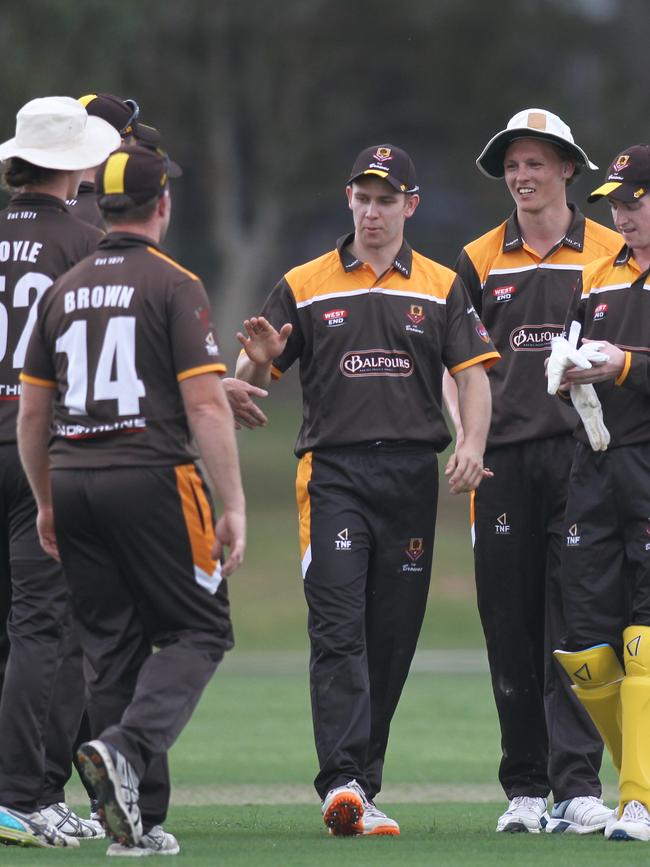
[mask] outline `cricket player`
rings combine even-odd
[[[555,391],[560,383],[572,387],[593,387],[601,406],[608,447],[594,452],[583,424],[577,430],[578,443],[571,470],[565,524],[562,581],[568,633],[567,647],[556,650],[556,657],[574,684],[575,692],[592,718],[610,752],[619,776],[619,806],[604,830],[608,840],[650,840],[650,531],[650,215],[650,145],[638,144],[623,149],[610,164],[605,182],[590,195],[589,202],[607,199],[615,226],[623,242],[617,251],[586,266],[577,287],[567,319],[567,332],[578,338],[578,353],[554,348],[549,365],[549,391]],[[581,363],[585,355],[592,360],[589,367]]]
[[[269,296],[259,316],[246,321],[237,376],[262,388],[298,362],[305,414],[295,450],[299,459],[297,483],[302,569],[309,614],[311,702],[315,739],[320,769],[315,781],[325,823],[333,835],[399,835],[399,823],[376,806],[391,723],[408,672],[425,611],[432,561],[438,484],[437,455],[451,441],[440,406],[443,364],[457,380],[466,437],[447,473],[452,492],[475,489],[483,477],[483,447],[490,416],[489,388],[484,370],[499,358],[457,275],[414,251],[404,239],[404,226],[420,204],[415,168],[407,153],[389,143],[365,148],[356,159],[345,190],[355,230],[341,237],[333,250],[287,273]]]
[[[114,841],[107,854],[121,856],[175,855],[180,848],[175,836],[163,829],[171,791],[166,753],[185,726],[208,680],[233,642],[225,578],[241,564],[245,546],[245,509],[232,416],[219,376],[224,372],[205,290],[198,277],[171,259],[160,247],[172,215],[169,178],[175,166],[163,153],[135,146],[117,150],[95,174],[100,206],[110,230],[95,252],[62,277],[43,301],[21,376],[23,389],[18,426],[20,454],[37,502],[39,535],[46,551],[62,561],[79,624],[82,647],[92,672],[89,708],[94,739],[80,746],[81,772],[98,797],[100,817]],[[224,508],[215,528],[208,488],[194,463],[199,455]]]
[[[601,832],[611,812],[602,802],[599,775],[602,741],[552,658],[552,649],[560,645],[565,631],[559,582],[567,482],[575,445],[572,433],[578,420],[571,402],[551,398],[544,389],[543,364],[553,338],[563,334],[565,314],[582,270],[590,261],[619,249],[617,233],[583,216],[576,206],[567,202],[567,187],[578,171],[596,169],[561,118],[546,109],[529,108],[515,114],[504,129],[491,138],[476,161],[483,175],[504,180],[516,208],[506,221],[464,247],[455,267],[468,289],[471,300],[503,358],[489,372],[493,409],[485,460],[494,474],[477,490],[472,500],[474,555],[478,606],[485,637],[502,744],[499,778],[510,804],[495,825],[498,832]],[[551,791],[555,803],[549,820],[546,802]]]

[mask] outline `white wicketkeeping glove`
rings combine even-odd
[[[595,362],[602,363],[609,361],[610,356],[600,351],[605,344],[597,341],[592,343],[583,343],[578,352],[591,363]]]
[[[551,341],[552,348],[547,367],[547,392],[552,395],[556,394],[561,382],[564,372],[571,367],[578,367],[582,369],[589,369],[593,365],[586,355],[571,345],[565,337],[556,337]]]
[[[586,431],[591,447],[595,451],[605,451],[609,444],[611,437],[604,423],[601,405],[594,388],[592,384],[582,385],[572,384],[569,389],[572,402],[582,421]]]

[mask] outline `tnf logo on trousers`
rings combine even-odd
[[[344,528],[338,533],[334,543],[336,550],[347,550],[351,549],[351,541],[349,538],[348,528]]]
[[[511,530],[510,524],[508,522],[507,515],[504,511],[501,515],[497,517],[495,527],[495,535],[509,535]]]
[[[580,537],[578,528],[577,524],[573,524],[569,529],[569,534],[566,539],[567,546],[574,546],[579,545],[581,537]]]

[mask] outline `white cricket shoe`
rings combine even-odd
[[[106,742],[96,739],[81,745],[78,751],[79,769],[85,781],[95,794],[98,804],[98,811],[104,827],[114,841],[128,847],[137,846],[142,836],[142,821],[138,803],[139,793],[139,780],[131,763],[117,750]]]
[[[176,838],[170,833],[165,832],[161,825],[152,828],[148,833],[144,834],[136,846],[127,846],[117,843],[111,844],[107,850],[107,856],[135,857],[143,857],[151,855],[177,855],[180,851],[180,847]]]
[[[60,848],[67,847],[71,848],[80,847],[77,839],[62,834],[58,829],[51,825],[37,812],[28,814],[5,807],[0,807],[0,842],[9,845],[17,845],[27,847],[52,848]]]
[[[56,828],[64,835],[81,839],[101,839],[105,837],[105,832],[99,820],[89,819],[84,819],[78,815],[64,803],[60,802],[42,808],[37,811],[48,823]]]
[[[549,820],[549,816],[547,812],[547,799],[540,797],[516,796],[510,800],[508,809],[500,816],[497,822],[496,831],[514,833],[520,832],[539,833],[545,828]]]
[[[348,836],[357,835],[363,832],[362,818],[364,814],[366,800],[365,793],[355,779],[346,784],[333,789],[328,792],[322,804],[323,819],[329,830],[330,834],[337,836]]]
[[[586,834],[602,832],[615,812],[604,805],[602,799],[594,796],[579,796],[559,802],[553,806],[550,818],[544,830],[548,833],[563,833]]]
[[[400,835],[400,829],[397,821],[389,817],[374,804],[374,802],[368,799],[364,799],[364,811],[361,820],[361,835]]]
[[[646,841],[650,840],[650,814],[644,804],[636,800],[632,800],[625,804],[622,814],[619,819],[616,812],[605,827],[605,838],[613,840],[633,840]]]

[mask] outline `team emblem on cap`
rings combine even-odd
[[[386,160],[392,159],[391,154],[391,149],[386,147],[378,147],[373,157],[382,162]]]
[[[612,166],[616,172],[618,172],[624,169],[628,166],[630,157],[627,154],[619,156]]]

